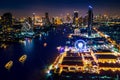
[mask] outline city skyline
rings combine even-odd
[[[62,0],[22,0],[1,0],[0,5],[0,80],[120,80],[120,22],[120,17],[119,13],[120,11],[119,6],[120,0]]]
[[[99,0],[101,1],[96,0],[92,1],[94,0],[76,0],[72,1],[66,0],[49,0],[51,1],[47,0],[33,0],[35,1],[24,0],[26,1],[22,0],[18,1],[14,0],[11,1],[7,0],[3,0],[5,1],[1,1],[0,10],[0,15],[1,15],[6,12],[10,12],[17,17],[30,16],[33,14],[31,13],[37,13],[37,15],[41,15],[43,16],[45,12],[47,12],[51,15],[49,16],[63,16],[67,14],[65,13],[70,13],[72,15],[74,10],[78,10],[80,15],[81,16],[85,16],[87,12],[88,7],[89,5],[93,6],[94,12],[95,15],[100,14],[115,15],[119,15],[120,9],[119,10],[119,5],[120,1],[118,0]],[[20,4],[17,4],[18,3]]]

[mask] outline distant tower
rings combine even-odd
[[[50,24],[49,15],[47,11],[45,14],[45,26],[50,26]]]
[[[52,20],[52,24],[55,24],[55,18],[53,16]]]
[[[49,18],[48,12],[45,13],[45,18]]]
[[[74,18],[78,18],[78,11],[74,11]]]
[[[88,36],[91,36],[91,32],[93,31],[91,31],[93,20],[93,10],[91,6],[89,6],[88,13]]]
[[[77,26],[78,24],[78,11],[74,11],[73,23],[74,24]]]
[[[36,21],[35,20],[35,14],[34,12],[32,16],[33,23],[34,25]]]

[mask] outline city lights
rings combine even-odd
[[[119,5],[120,1],[110,0],[111,1],[105,0],[65,0],[33,0],[35,1],[29,0],[1,0],[0,9],[0,80],[120,80],[120,22],[120,17],[119,13],[120,13]]]

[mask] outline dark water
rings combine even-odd
[[[8,43],[8,47],[6,49],[0,48],[0,80],[45,80],[45,68],[53,62],[58,54],[56,47],[61,45],[61,46],[65,45],[67,34],[72,31],[70,31],[69,28],[63,29],[65,28],[61,27],[55,30],[51,30],[48,34],[47,36],[42,36],[41,38],[31,39],[33,40],[26,39],[24,43],[18,43],[20,42],[12,43]],[[9,60],[11,60],[13,61],[13,65],[11,69],[9,70],[5,69],[4,66]],[[24,54],[28,55],[27,56],[27,59],[24,64],[20,63],[18,59]],[[45,43],[47,43],[47,46],[45,47],[42,45]]]

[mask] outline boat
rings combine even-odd
[[[23,55],[19,58],[19,62],[24,63],[26,61],[27,57],[27,55],[25,54]]]
[[[4,67],[8,70],[10,70],[13,65],[13,61],[11,59],[10,61],[6,63]]]

